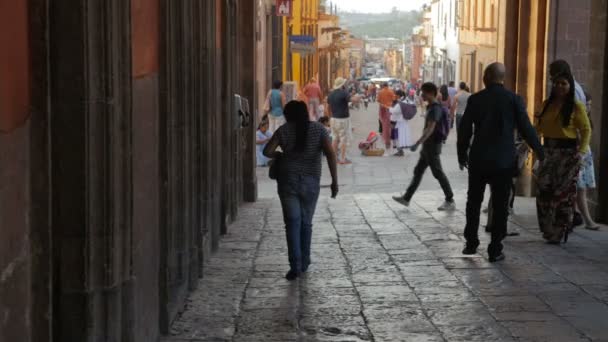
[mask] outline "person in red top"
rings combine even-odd
[[[309,116],[311,121],[317,121],[323,114],[319,112],[320,100],[322,97],[322,91],[315,78],[312,78],[307,85],[303,88],[303,92],[307,99]]]
[[[373,102],[377,101],[376,100],[376,90],[377,92],[376,86],[374,83],[370,83],[369,87],[368,88],[368,94],[367,96],[371,98],[369,99]]]
[[[380,109],[379,112],[379,118],[381,122],[382,128],[382,134],[383,140],[385,144],[387,155],[390,151],[391,145],[391,133],[392,129],[390,119],[391,116],[390,111],[393,105],[393,103],[397,98],[394,92],[389,88],[388,83],[383,83],[382,88],[377,97]]]

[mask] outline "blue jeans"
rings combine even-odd
[[[310,250],[312,231],[312,222],[320,190],[320,181],[318,177],[304,176],[289,176],[284,179],[279,179],[278,186],[278,192],[282,206],[285,225],[290,267],[290,271],[298,273],[306,270],[310,264]]]

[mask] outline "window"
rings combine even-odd
[[[450,4],[449,11],[449,24],[450,26],[454,26],[454,13],[456,12],[453,12],[453,0],[449,0]]]
[[[467,7],[468,16],[467,14],[468,19],[467,21],[468,25],[467,26],[469,29],[473,27],[474,26],[473,21],[474,12],[473,11],[473,1],[477,1],[475,0],[468,0]]]
[[[478,21],[479,15],[479,0],[474,0],[473,9],[473,29],[479,27],[479,19]]]
[[[487,12],[487,0],[481,0],[481,23],[480,27],[482,28],[486,28],[487,26],[486,18]]]
[[[439,7],[437,13],[438,17],[437,18],[437,24],[440,25],[441,25],[442,6],[442,4],[438,4],[437,6]]]
[[[456,0],[458,17],[457,18],[457,26],[455,27],[460,27],[461,29],[464,25],[465,13],[465,3],[460,3],[461,0]]]

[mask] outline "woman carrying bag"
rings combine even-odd
[[[277,180],[278,192],[282,207],[286,232],[290,269],[286,276],[289,281],[294,280],[307,271],[310,264],[310,251],[312,232],[312,223],[315,210],[320,191],[321,167],[322,155],[325,154],[332,178],[331,191],[332,198],[336,197],[338,192],[336,156],[326,129],[322,124],[310,121],[306,103],[299,101],[290,101],[285,108],[285,115],[287,123],[276,131],[264,150],[264,155],[276,160],[270,173],[272,178]],[[276,152],[279,146],[282,152]]]

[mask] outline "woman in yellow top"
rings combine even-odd
[[[568,73],[561,73],[552,78],[553,88],[549,99],[544,102],[542,111],[535,119],[537,131],[544,139],[545,159],[536,172],[539,191],[537,198],[537,211],[540,228],[547,242],[553,244],[559,244],[563,237],[566,242],[568,231],[572,224],[576,194],[576,185],[582,157],[588,150],[591,134],[591,128],[584,104],[575,100],[575,83],[572,75]]]

